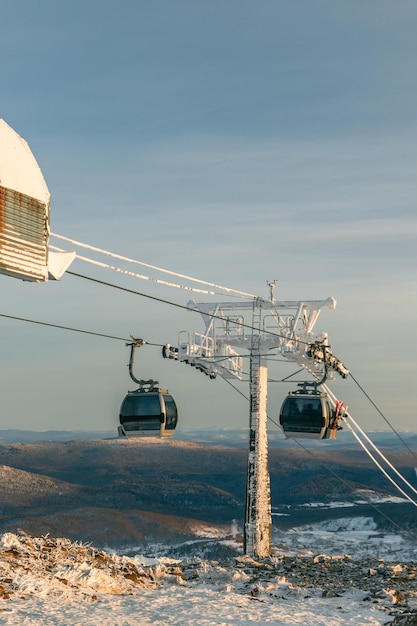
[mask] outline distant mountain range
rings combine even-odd
[[[11,429],[0,430],[0,442],[14,443],[59,442],[74,440],[92,440],[117,438],[116,428],[112,430],[92,431],[68,431],[58,430],[38,431]],[[229,429],[207,428],[209,429],[177,430],[174,436],[175,441],[190,441],[210,445],[225,445],[233,447],[248,447],[248,431],[244,429]],[[390,431],[372,431],[367,433],[377,445],[391,450],[405,448],[401,440],[405,441],[408,447],[417,452],[417,432],[408,431],[396,433]],[[352,448],[359,448],[353,435],[348,431],[342,431],[336,440],[317,442],[312,441],[307,444],[311,447]],[[270,445],[288,448],[294,447],[294,441],[285,438],[279,429],[275,428],[269,430],[268,437]]]

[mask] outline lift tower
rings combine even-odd
[[[337,302],[332,298],[316,301],[277,301],[273,299],[273,283],[270,283],[270,299],[256,298],[242,302],[198,303],[191,301],[187,305],[189,309],[200,312],[205,324],[204,333],[181,331],[178,338],[178,349],[168,345],[164,347],[164,356],[189,364],[212,378],[219,375],[226,379],[242,379],[243,356],[249,356],[250,364],[249,388],[250,394],[249,427],[249,439],[244,528],[244,553],[259,558],[269,556],[271,552],[271,527],[270,481],[268,463],[267,419],[267,397],[268,355],[272,350],[307,370],[318,380],[322,380],[325,366],[324,361],[331,353],[327,333],[315,334],[312,330],[323,307],[334,309]],[[311,345],[322,346],[321,351],[317,349],[312,357]]]

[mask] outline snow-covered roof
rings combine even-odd
[[[0,118],[0,185],[19,192],[36,199],[49,207],[50,194],[41,170],[26,141],[11,128],[4,120]]]
[[[0,273],[25,280],[38,282],[48,279],[48,242],[49,238],[50,194],[38,164],[28,145],[4,120],[0,120]]]

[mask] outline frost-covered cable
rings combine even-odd
[[[387,418],[382,412],[376,404],[365,390],[355,377],[350,372],[350,376],[355,383],[382,418],[396,435],[399,440],[401,441],[404,446],[413,456],[417,458],[416,452],[412,450],[408,445],[404,439]]]
[[[368,455],[374,463],[381,471],[386,477],[406,499],[408,499],[413,505],[417,507],[417,502],[402,489],[388,473],[377,460],[363,442],[357,434],[349,423],[350,422],[345,422],[349,429],[357,440],[359,444]]]
[[[369,444],[380,456],[395,473],[417,496],[417,489],[410,483],[406,479],[385,456],[363,430],[349,413],[347,413],[347,418],[352,422]]]
[[[94,260],[77,254],[77,259],[81,260],[100,267],[108,269],[134,277],[153,282],[167,286],[184,289],[184,290],[201,293],[207,295],[221,295],[216,292],[182,285],[150,277],[127,270],[105,263]],[[61,252],[64,250],[55,246],[48,246],[53,250]]]
[[[395,527],[399,529],[402,532],[410,535],[414,540],[414,536],[396,522],[380,509],[375,505],[369,497],[364,496],[367,501],[369,506],[373,508],[381,517],[383,517]],[[344,485],[350,489],[354,494],[356,490],[352,485],[352,484],[338,475],[329,465],[324,463],[320,460],[320,464],[327,471],[331,474]],[[312,451],[305,447],[299,440],[295,439],[296,444],[312,457],[315,461],[317,460],[314,455]],[[276,422],[274,422],[277,426]]]
[[[55,233],[50,233],[50,235],[57,238],[68,242],[76,246],[79,246],[90,250],[96,252],[110,256],[117,259],[136,264],[181,278],[209,286],[223,291],[227,293],[250,298],[257,298],[256,295],[226,287],[213,283],[199,279],[150,264],[127,257],[96,247],[72,239]]]
[[[390,468],[404,483],[410,489],[417,495],[417,490],[399,471],[389,460],[383,453],[374,443],[356,421],[349,413],[346,413],[346,417],[353,423],[355,427],[361,434],[368,443],[383,460]],[[334,404],[335,402],[336,398],[327,385],[322,385],[323,388],[332,400]]]

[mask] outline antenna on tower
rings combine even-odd
[[[274,294],[275,286],[277,282],[276,278],[275,280],[271,281],[266,281],[270,289],[270,301],[273,302],[274,300]]]

